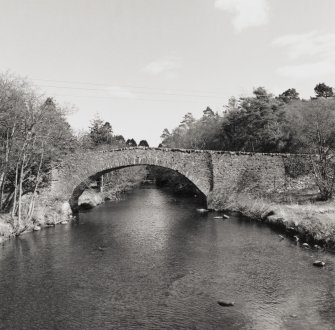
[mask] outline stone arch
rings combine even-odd
[[[153,166],[162,168],[166,168],[177,173],[183,177],[188,181],[193,184],[195,188],[196,188],[200,195],[206,202],[207,204],[207,197],[203,191],[199,189],[199,187],[187,177],[176,170],[169,168],[161,166],[148,164],[134,164],[136,165],[131,165],[112,168],[110,169],[95,173],[95,174],[83,181],[73,189],[72,195],[70,197],[69,201],[71,208],[74,212],[77,212],[79,208],[78,204],[78,200],[81,195],[91,182],[96,180],[98,177],[102,175],[113,171],[131,167],[140,166]]]
[[[102,173],[106,173],[110,171],[138,165],[145,165],[158,166],[170,169],[179,173],[193,183],[206,198],[211,190],[213,185],[211,155],[207,152],[193,152],[189,150],[172,149],[138,148],[126,148],[102,152],[95,152],[93,151],[70,156],[63,162],[58,170],[53,172],[53,183],[52,190],[61,199],[69,201],[73,211],[77,212],[77,200],[81,193],[87,185],[94,177]]]

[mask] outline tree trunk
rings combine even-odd
[[[36,194],[38,188],[40,177],[40,173],[43,161],[44,152],[44,148],[42,143],[42,151],[39,166],[38,171],[36,177],[36,181],[32,197],[29,207],[27,217],[27,221],[30,221],[32,217],[34,211]]]
[[[100,187],[100,192],[103,193],[104,189],[104,175],[102,174],[100,178],[100,186],[99,189]]]

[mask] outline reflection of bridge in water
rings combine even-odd
[[[71,155],[62,163],[59,169],[53,171],[53,183],[51,189],[53,195],[60,199],[70,201],[71,208],[76,211],[78,207],[78,198],[90,182],[101,175],[114,170],[132,166],[145,165],[159,166],[173,170],[184,176],[194,184],[205,196],[210,208],[212,201],[212,197],[217,195],[219,191],[225,193],[241,191],[247,189],[257,191],[264,191],[271,192],[283,187],[289,179],[287,172],[287,163],[302,156],[296,155],[214,151],[135,147],[118,149],[107,151],[92,151]]]

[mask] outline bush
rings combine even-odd
[[[5,215],[0,215],[0,236],[7,237],[12,236],[13,234],[13,229],[12,225],[8,222],[10,216],[7,214]]]

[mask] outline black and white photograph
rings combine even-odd
[[[0,0],[0,330],[267,330],[335,330],[335,0]]]

